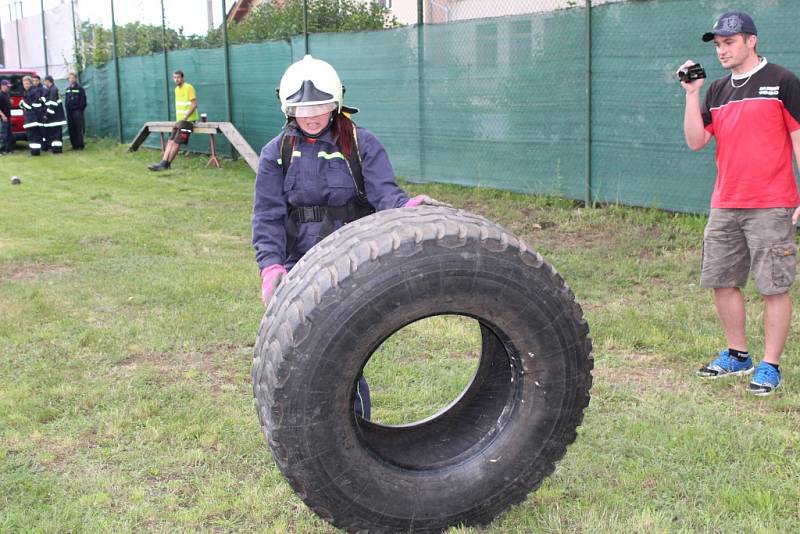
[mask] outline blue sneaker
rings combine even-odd
[[[749,385],[749,390],[752,394],[760,396],[766,396],[772,394],[774,390],[778,388],[780,384],[780,371],[769,364],[763,361],[759,363],[754,376]]]
[[[752,359],[749,357],[744,361],[740,361],[736,358],[730,356],[729,351],[726,349],[721,351],[718,357],[707,366],[703,367],[697,371],[698,377],[714,379],[729,376],[740,376],[752,374],[754,370]]]

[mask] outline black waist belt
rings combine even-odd
[[[287,221],[287,239],[286,250],[288,255],[292,251],[298,235],[298,225],[310,222],[322,222],[315,242],[321,241],[335,230],[334,221],[340,221],[346,224],[375,212],[374,208],[367,203],[363,203],[356,200],[352,200],[344,206],[335,207],[329,206],[290,206]]]
[[[359,218],[372,212],[364,209],[355,202],[351,202],[346,205],[341,207],[321,206],[292,206],[289,211],[289,215],[296,223],[321,222],[329,218],[334,221],[351,222]]]

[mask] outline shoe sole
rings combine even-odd
[[[710,376],[698,374],[699,377],[705,379],[716,379],[733,376],[747,376],[751,374],[755,371],[755,367],[748,368],[750,369],[740,371],[732,372]]]
[[[752,395],[757,396],[767,396],[772,395],[780,386],[780,382],[778,385],[773,388],[772,387],[769,391],[748,390]]]

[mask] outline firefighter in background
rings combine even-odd
[[[31,76],[33,89],[37,92],[40,98],[43,94],[44,87],[41,84],[41,79],[39,75],[35,74],[34,74],[32,75]]]
[[[45,77],[44,85],[43,100],[46,118],[44,124],[46,143],[52,153],[57,154],[63,151],[62,132],[63,126],[66,125],[66,119],[58,89],[52,76],[49,75]]]
[[[0,154],[9,154],[13,152],[14,148],[14,138],[12,130],[11,115],[11,107],[12,103],[10,97],[10,80],[4,79],[0,81]]]
[[[78,82],[76,74],[73,71],[68,74],[69,87],[65,89],[65,102],[68,125],[69,138],[73,150],[84,150],[84,132],[85,128],[84,111],[87,105],[86,95],[84,89]]]
[[[46,151],[49,149],[47,143],[46,132],[44,127],[46,119],[44,104],[45,89],[41,83],[41,79],[38,74],[31,75],[32,83],[32,88],[41,106],[41,114],[39,122],[40,122],[41,144],[42,149]]]
[[[38,74],[31,74],[31,81],[33,84],[33,92],[39,100],[39,102],[42,106],[42,115],[39,119],[39,126],[41,129],[42,136],[41,143],[43,149],[47,151],[47,139],[45,136],[44,121],[48,118],[44,116],[44,88],[42,85],[42,80]],[[29,141],[30,137],[28,137]]]
[[[26,75],[23,79],[23,84],[24,94],[19,103],[19,107],[23,112],[23,128],[25,129],[31,156],[39,156],[41,151],[43,107],[40,100],[41,93],[38,89],[34,87],[32,77]]]

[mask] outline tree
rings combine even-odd
[[[383,5],[376,2],[363,3],[356,0],[308,0],[308,30],[313,33],[359,31],[399,27],[398,21]],[[242,22],[229,25],[228,31],[230,43],[256,42],[273,39],[287,39],[303,32],[303,0],[287,0],[280,4],[269,2],[261,4]],[[119,57],[136,56],[163,52],[165,38],[161,27],[133,22],[117,26],[117,46]],[[77,63],[83,68],[92,65],[99,66],[113,59],[111,31],[99,25],[84,21],[81,25],[80,33],[81,47],[75,54]],[[218,47],[222,45],[222,28],[211,30],[204,36],[188,36],[181,29],[166,29],[166,50]]]
[[[308,31],[312,33],[358,31],[391,28],[400,26],[397,20],[384,5],[377,2],[362,3],[356,0],[308,0]],[[281,4],[267,2],[260,5],[242,22],[231,26],[229,30],[229,39],[233,42],[253,42],[271,39],[286,39],[303,32],[303,0],[287,0]]]
[[[185,36],[181,27],[179,30],[168,29],[164,33],[161,26],[149,25],[134,22],[117,26],[117,50],[120,57],[144,55],[162,52],[166,40],[166,48],[170,50],[186,48],[204,48],[210,46],[206,38],[202,36]],[[75,60],[82,68],[93,65],[100,66],[113,59],[112,34],[111,30],[96,24],[84,21],[81,25],[80,36],[80,45],[76,51]]]

